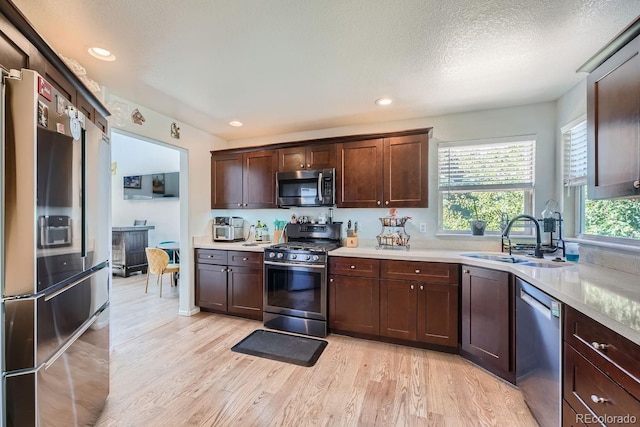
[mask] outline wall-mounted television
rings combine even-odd
[[[123,176],[123,196],[125,200],[141,200],[179,198],[179,172],[165,172],[161,173],[147,174]]]

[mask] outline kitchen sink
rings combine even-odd
[[[531,261],[529,259],[516,257],[509,255],[484,254],[482,253],[468,253],[466,254],[460,254],[463,256],[480,259],[510,263],[527,263]]]

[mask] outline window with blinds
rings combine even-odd
[[[468,233],[470,221],[481,220],[487,223],[486,231],[500,233],[506,219],[522,214],[531,214],[535,179],[535,139],[532,135],[489,140],[439,143],[438,150],[439,228],[441,232]]]
[[[535,140],[525,140],[494,143],[441,143],[438,150],[439,174],[439,190],[451,190],[455,191],[468,190],[474,191],[481,190],[516,189],[532,188],[534,184],[535,162]]]
[[[582,121],[569,129],[562,133],[564,154],[563,177],[564,186],[571,187],[585,185],[587,180],[587,130],[586,121]]]

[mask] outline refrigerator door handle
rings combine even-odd
[[[44,363],[44,369],[46,370],[55,363],[60,356],[83,335],[85,331],[91,327],[102,313],[102,310],[97,312],[89,319],[68,339],[66,343],[53,354],[48,361]]]
[[[81,283],[87,279],[95,275],[106,266],[106,262],[99,265],[90,270],[90,273],[85,275],[58,289],[44,296],[44,301],[48,301],[54,298],[72,288]]]

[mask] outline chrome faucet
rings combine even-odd
[[[540,225],[537,219],[529,215],[523,215],[519,215],[515,217],[510,221],[506,227],[503,232],[503,237],[508,239],[509,232],[512,226],[515,221],[523,219],[527,219],[533,222],[535,226],[536,232],[536,244],[534,254],[533,256],[536,258],[543,258],[541,247],[541,232]]]

